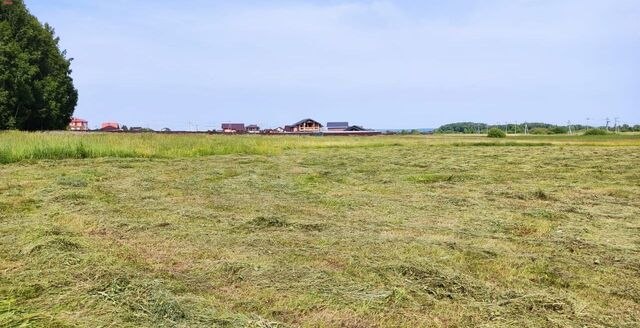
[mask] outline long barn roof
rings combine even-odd
[[[347,122],[328,122],[327,125],[328,128],[347,128],[349,127],[349,123]]]

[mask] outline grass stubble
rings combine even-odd
[[[235,327],[636,327],[640,325],[640,140],[637,136],[587,137],[582,138],[518,137],[487,145],[488,140],[476,137],[403,137],[337,138],[36,134],[0,133],[0,152],[4,161],[0,168],[0,326]]]

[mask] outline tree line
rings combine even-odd
[[[490,129],[495,128],[501,129],[507,133],[525,133],[525,131],[531,134],[566,134],[572,131],[582,131],[592,129],[609,129],[613,131],[626,132],[640,132],[640,125],[631,126],[626,124],[608,128],[606,126],[596,127],[578,124],[574,125],[559,125],[544,123],[540,123],[502,124],[490,125],[485,123],[467,122],[458,122],[441,126],[434,132],[445,134],[486,134]]]
[[[40,23],[37,18],[30,14],[22,0],[14,0],[10,2],[0,2],[0,130],[12,129],[27,130],[59,130],[67,127],[78,100],[78,93],[74,86],[71,76],[71,58],[67,58],[66,52],[59,49],[59,41],[53,28],[47,24]]]

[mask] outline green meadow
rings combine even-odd
[[[418,136],[328,137],[40,133],[0,132],[0,327],[640,327],[640,135],[572,136],[510,136],[499,141],[480,136]]]

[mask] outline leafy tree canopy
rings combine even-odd
[[[523,133],[527,131],[532,134],[565,134],[569,133],[569,127],[573,133],[573,131],[578,131],[590,129],[592,127],[578,124],[573,124],[570,126],[560,126],[552,124],[536,122],[530,123],[522,123],[518,124],[510,123],[491,125],[485,123],[467,122],[458,122],[441,126],[436,131],[436,133],[450,134],[461,133],[467,134],[482,133],[487,133],[489,129],[494,128],[502,129],[504,131],[508,133]],[[619,131],[625,132],[632,131],[636,128],[628,125],[624,125],[617,127]],[[601,128],[606,129],[606,127]]]
[[[53,130],[66,128],[77,104],[78,94],[73,84],[70,67],[71,59],[66,59],[66,52],[59,49],[59,39],[55,35],[53,28],[47,24],[42,25],[28,10],[22,0],[13,0],[13,4],[4,4],[0,1],[0,130],[9,129],[32,130]]]
[[[506,137],[506,133],[502,130],[496,127],[489,129],[488,133],[488,137],[493,138],[504,138]]]

